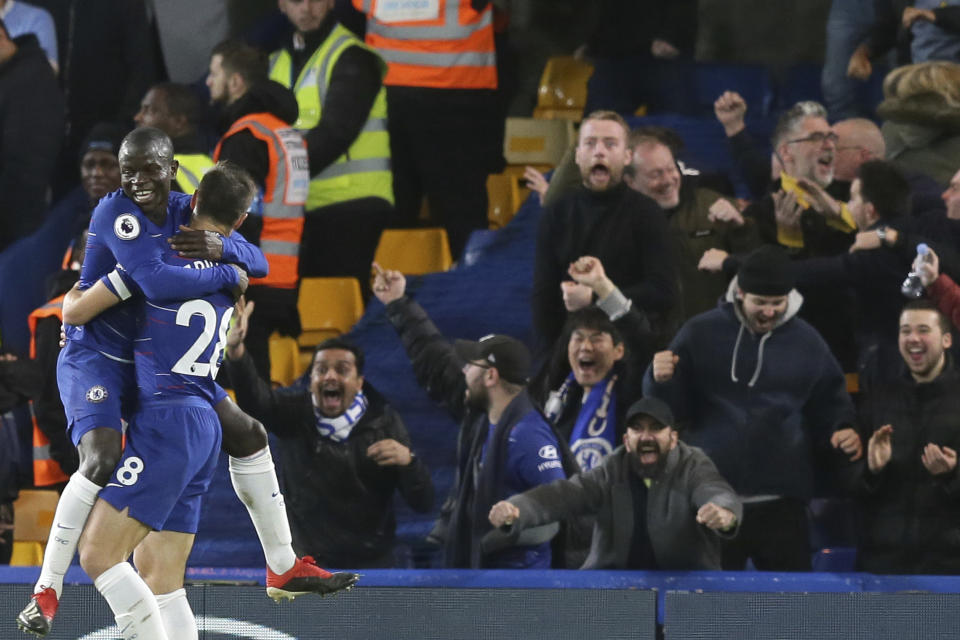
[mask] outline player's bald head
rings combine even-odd
[[[159,160],[164,160],[169,163],[174,157],[174,150],[172,142],[168,135],[160,129],[149,127],[140,127],[130,132],[123,140],[120,148],[119,157],[122,165],[124,157],[133,155],[142,156],[147,155],[152,156]]]

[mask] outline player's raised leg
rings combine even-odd
[[[331,573],[317,566],[310,557],[297,558],[291,544],[292,538],[282,495],[280,491],[265,429],[259,422],[242,411],[228,397],[215,406],[223,432],[223,448],[230,456],[229,462],[231,479],[237,495],[247,508],[264,551],[267,564],[267,594],[275,600],[290,599],[309,593],[326,595],[351,588],[359,578],[358,574],[347,572]]]

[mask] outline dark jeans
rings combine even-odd
[[[727,570],[743,570],[749,557],[757,569],[764,571],[812,571],[807,506],[805,502],[790,497],[769,501],[744,505],[744,512],[738,535],[732,540],[724,543],[722,551],[722,569]]]
[[[446,228],[453,259],[458,260],[471,231],[488,227],[486,180],[488,175],[503,169],[504,112],[497,92],[482,90],[450,90],[407,87],[388,87],[388,119],[396,210],[404,226],[416,226],[423,196],[427,198],[431,223]]]

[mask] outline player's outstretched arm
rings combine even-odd
[[[103,282],[99,281],[89,288],[81,291],[76,285],[66,294],[63,304],[63,320],[65,324],[78,325],[85,324],[104,311],[120,302],[121,298],[111,291]]]
[[[167,244],[164,239],[148,232],[146,219],[139,212],[121,208],[114,203],[115,211],[95,212],[91,222],[91,230],[99,240],[107,246],[117,261],[148,299],[186,299],[203,296],[221,290],[234,290],[239,280],[237,270],[228,265],[218,265],[212,268],[198,269],[189,269],[168,264],[163,259]]]

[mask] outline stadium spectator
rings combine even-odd
[[[880,372],[895,370],[898,365],[895,336],[892,329],[902,308],[900,286],[910,266],[910,258],[905,259],[897,252],[879,246],[873,249],[854,251],[826,257],[811,258],[793,261],[798,286],[807,290],[852,288],[855,302],[855,324],[854,335],[858,352],[857,370],[862,372],[868,366]],[[910,185],[900,170],[889,161],[871,160],[860,165],[850,191],[849,211],[859,230],[886,233],[888,226],[902,228],[910,226]],[[722,252],[712,252],[701,261],[701,268],[713,271],[736,271],[736,266],[727,262]],[[812,198],[823,198],[823,190],[811,183],[806,189]]]
[[[865,105],[858,97],[859,82],[847,74],[849,60],[857,48],[869,34],[874,18],[874,0],[832,0],[826,26],[826,46],[821,77],[821,85],[825,106],[834,118],[852,118],[870,115],[873,105]]]
[[[958,62],[960,58],[960,9],[938,0],[874,0],[873,22],[868,32],[849,58],[847,72],[850,77],[865,81],[873,72],[872,61],[895,49],[897,65],[904,65],[939,60]]]
[[[585,255],[569,266],[569,274],[575,280],[564,282],[564,297],[569,314],[562,339],[554,350],[543,381],[543,388],[535,390],[533,394],[558,433],[568,444],[580,470],[588,470],[596,466],[618,446],[624,432],[624,418],[627,408],[638,398],[643,374],[654,350],[654,337],[642,312],[632,308],[630,302],[605,274],[602,263],[595,258]]]
[[[596,112],[589,115],[581,125],[576,158],[583,184],[544,209],[539,223],[531,298],[533,323],[543,350],[550,348],[560,336],[565,316],[561,287],[570,264],[582,256],[593,256],[602,263],[606,274],[635,305],[647,315],[655,331],[662,331],[665,318],[676,302],[674,258],[668,228],[663,213],[653,200],[629,188],[622,180],[623,169],[632,159],[627,144],[627,125],[620,116],[612,112]]]
[[[0,252],[18,239],[29,234],[41,225],[47,208],[50,183],[63,137],[64,101],[53,72],[37,42],[37,38],[32,32],[11,39],[4,22],[0,20],[0,153]]]
[[[229,37],[231,31],[238,26],[235,21],[236,14],[243,11],[237,4],[221,0],[149,0],[150,18],[157,37],[158,68],[162,70],[162,76],[175,83],[192,84],[205,73],[205,64],[210,51],[220,42]],[[265,3],[256,2],[251,5],[262,10]]]
[[[957,476],[957,452],[960,448],[960,436],[955,421],[960,411],[960,378],[947,351],[953,342],[949,320],[928,300],[917,300],[905,305],[899,321],[899,349],[905,366],[897,377],[881,385],[860,388],[863,398],[860,415],[861,433],[868,439],[866,460],[861,463],[856,484],[859,512],[858,570],[880,573],[960,574],[959,546],[960,514],[956,499],[960,486]]]
[[[450,0],[407,6],[401,3],[353,0],[353,5],[367,16],[366,43],[380,54],[387,63],[386,85],[393,181],[397,212],[403,224],[416,225],[425,197],[431,219],[446,228],[454,260],[458,259],[472,230],[488,228],[486,180],[488,175],[502,170],[505,110],[498,88],[497,57],[494,40],[494,3],[489,0]],[[414,28],[404,24],[411,19],[418,23]]]
[[[683,64],[693,60],[698,28],[698,0],[682,0],[666,3],[655,0],[601,0],[590,4],[590,30],[584,53],[593,63],[594,71],[589,80],[585,114],[598,110],[612,110],[624,115],[633,114],[643,105],[649,113],[665,111],[693,114],[696,104]]]
[[[776,170],[776,178],[763,196],[744,209],[743,216],[755,220],[763,243],[785,246],[793,258],[831,256],[845,252],[854,239],[855,225],[845,204],[849,197],[849,183],[834,179],[834,166],[838,137],[826,120],[826,111],[818,102],[798,102],[781,115],[772,136],[774,162],[766,168]],[[857,351],[853,348],[853,322],[849,312],[852,306],[848,290],[836,288],[818,290],[800,289],[805,301],[800,314],[821,333],[845,370],[854,371]],[[737,163],[746,170],[751,169],[756,174],[748,180],[759,186],[761,159],[742,130],[731,147],[741,155]],[[745,107],[735,94],[725,93],[715,105],[715,109],[735,130],[742,118]],[[815,199],[808,191],[819,193]]]
[[[221,125],[222,136],[214,152],[213,159],[234,162],[248,171],[258,186],[260,195],[240,232],[263,249],[269,264],[267,277],[253,280],[247,292],[247,299],[258,304],[260,311],[252,320],[246,336],[246,346],[260,375],[270,378],[269,337],[275,331],[291,337],[300,336],[301,328],[297,300],[304,228],[304,214],[309,176],[306,147],[302,136],[292,128],[298,112],[296,99],[292,92],[280,84],[267,79],[265,59],[258,51],[240,43],[229,41],[217,46],[212,53],[207,84],[213,102],[222,106]]]
[[[656,353],[644,379],[644,395],[662,398],[676,413],[687,443],[704,449],[744,502],[744,519],[737,539],[724,547],[723,568],[742,569],[749,557],[759,570],[811,570],[806,503],[812,495],[814,482],[813,449],[830,445],[857,460],[861,454],[861,444],[853,428],[854,412],[841,369],[819,334],[796,314],[803,299],[795,290],[789,257],[779,248],[766,246],[750,253],[730,285],[724,305],[688,320],[666,351]]]
[[[716,306],[726,288],[727,280],[722,274],[702,271],[698,267],[702,254],[709,249],[721,249],[729,253],[747,253],[758,246],[760,241],[754,221],[743,217],[735,204],[717,192],[698,185],[695,179],[683,176],[670,147],[657,138],[636,130],[629,135],[628,143],[633,152],[632,162],[624,168],[624,180],[630,187],[655,200],[667,217],[676,260],[680,301],[674,314],[681,322]]]
[[[30,32],[35,35],[55,73],[59,70],[57,36],[53,18],[47,10],[21,0],[0,0],[0,20],[4,21],[11,38],[15,38]]]
[[[960,163],[960,122],[957,118],[957,112],[960,107],[960,63],[937,61],[909,65],[895,69],[887,75],[883,82],[884,100],[877,108],[877,114],[884,121],[881,128],[885,140],[887,157],[905,169],[927,174],[943,187],[947,186]]]
[[[428,468],[413,452],[409,436],[400,418],[380,394],[363,382],[363,351],[340,338],[328,339],[316,347],[308,388],[299,386],[276,390],[256,372],[243,340],[255,304],[247,301],[227,338],[227,367],[241,408],[262,420],[266,428],[277,436],[280,474],[290,518],[294,547],[300,554],[308,554],[322,563],[358,568],[395,567],[394,551],[396,518],[392,500],[396,490],[415,511],[426,513],[433,508],[434,492]]]
[[[590,552],[581,569],[716,570],[721,568],[721,539],[733,537],[744,510],[740,500],[703,451],[679,441],[670,407],[656,398],[644,398],[632,404],[626,414],[626,427],[621,446],[596,467],[567,479],[536,487],[493,505],[488,516],[491,524],[498,528],[484,539],[485,546],[493,547],[511,539],[530,527],[542,526],[573,515],[596,514]]]
[[[382,58],[337,21],[332,0],[279,0],[279,6],[296,31],[281,48],[270,56],[269,77],[294,91],[299,107],[299,116],[293,126],[304,133],[309,155],[310,185],[300,270],[302,276],[351,276],[359,279],[364,294],[369,294],[369,268],[382,230],[394,216],[394,180],[391,170],[391,151],[386,90],[382,83],[388,67]],[[444,162],[439,158],[430,157],[431,164]]]
[[[151,87],[144,96],[134,120],[137,126],[155,127],[165,132],[171,139],[174,145],[175,158],[179,164],[176,180],[172,189],[191,195],[195,192],[204,173],[214,166],[214,162],[207,152],[198,129],[200,110],[199,100],[192,89],[184,85],[172,83],[160,83]]]
[[[530,367],[529,353],[522,343],[506,335],[487,335],[478,342],[459,340],[454,347],[439,333],[421,306],[405,295],[406,282],[402,273],[378,270],[373,292],[386,307],[387,316],[399,335],[421,386],[460,423],[457,448],[457,478],[431,537],[443,542],[443,566],[453,568],[549,568],[551,564],[550,541],[559,528],[556,524],[533,529],[507,547],[486,554],[481,547],[481,539],[491,528],[487,515],[492,504],[508,496],[566,476],[559,439],[533,403],[525,388]],[[568,470],[574,463],[565,455]]]

